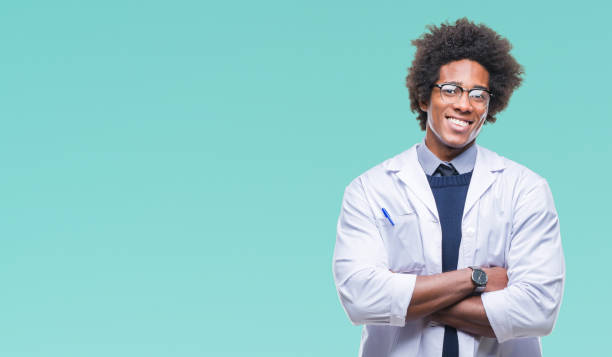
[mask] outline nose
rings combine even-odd
[[[461,95],[457,100],[454,106],[456,109],[462,112],[471,112],[473,109],[472,105],[469,99],[469,93],[466,91],[461,94]]]

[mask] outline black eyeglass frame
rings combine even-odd
[[[488,102],[487,105],[490,103],[490,99],[494,97],[494,94],[488,89],[487,89],[480,87],[473,88],[469,90],[466,89],[454,83],[450,83],[447,82],[443,83],[439,83],[441,84],[434,83],[431,88],[435,87],[439,88],[441,90],[443,86],[447,85],[451,85],[461,90],[461,94],[458,98],[462,97],[463,93],[467,91],[468,95],[468,100],[470,97],[470,93],[475,90],[480,90],[488,93],[490,97]]]

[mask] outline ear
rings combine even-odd
[[[427,112],[428,106],[428,104],[424,102],[419,102],[419,106],[420,108],[423,112]]]

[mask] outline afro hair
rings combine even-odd
[[[492,123],[496,121],[495,115],[506,107],[513,92],[522,83],[523,68],[510,53],[512,46],[508,40],[502,37],[490,28],[482,24],[477,25],[465,18],[460,18],[454,24],[442,23],[439,27],[432,25],[428,26],[429,33],[425,33],[419,38],[411,42],[417,49],[406,79],[406,85],[409,91],[411,109],[414,113],[419,113],[417,118],[423,131],[426,126],[427,114],[420,109],[419,103],[429,103],[432,87],[439,78],[439,71],[440,67],[451,62],[466,59],[475,61],[482,65],[489,73],[489,88],[493,94],[489,106],[486,122]]]

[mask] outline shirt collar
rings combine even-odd
[[[441,160],[431,152],[425,144],[425,139],[423,139],[421,143],[417,144],[416,148],[418,160],[426,175],[433,175],[434,172],[440,164],[444,164],[448,165],[450,163]],[[452,160],[450,162],[460,174],[464,174],[473,171],[477,154],[477,149],[475,144],[473,145]]]

